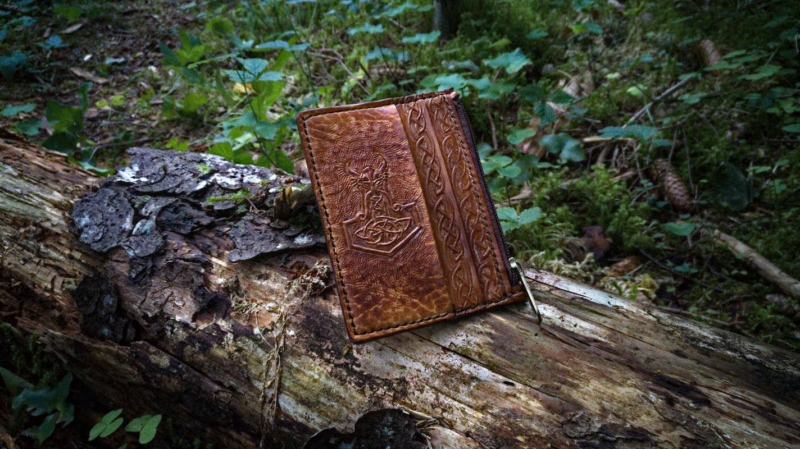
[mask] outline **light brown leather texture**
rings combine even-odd
[[[493,206],[486,190],[469,127],[455,93],[441,92],[353,105],[303,111],[297,119],[302,144],[320,209],[348,333],[354,342],[361,342],[525,298],[520,286],[514,284]]]

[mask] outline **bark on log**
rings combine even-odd
[[[233,166],[211,156],[139,150],[133,165],[90,195],[104,208],[78,207],[70,219],[76,201],[101,183],[96,177],[5,133],[0,138],[0,286],[17,285],[0,291],[0,319],[27,333],[36,332],[84,385],[106,398],[108,410],[123,407],[127,413],[160,413],[215,447],[299,447],[314,433],[329,426],[349,431],[358,417],[379,407],[408,409],[435,447],[796,447],[800,442],[800,360],[797,354],[655,310],[542,271],[528,270],[545,321],[540,326],[526,305],[521,304],[357,346],[349,344],[327,270],[327,256],[307,226],[271,222],[266,210],[283,185],[301,181],[250,167]],[[244,185],[249,191],[245,202],[226,204],[240,192]],[[304,249],[278,248],[288,241]]]

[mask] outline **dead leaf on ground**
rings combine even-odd
[[[69,70],[75,75],[79,77],[93,82],[99,84],[104,84],[109,81],[105,78],[99,77],[86,70],[82,68],[76,67],[71,67]]]
[[[86,23],[86,21],[81,21],[79,22],[74,24],[66,28],[59,33],[61,34],[69,34],[73,33],[83,27]]]
[[[631,272],[638,267],[641,263],[639,258],[635,256],[629,256],[614,264],[607,268],[606,273],[608,276],[619,277],[623,276]]]
[[[509,198],[509,202],[519,202],[529,198],[532,196],[532,190],[529,183],[526,181],[518,194]]]

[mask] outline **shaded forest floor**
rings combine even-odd
[[[215,153],[239,162],[271,166],[304,173],[292,117],[302,109],[450,88],[459,90],[470,112],[486,170],[510,244],[521,259],[639,301],[787,347],[800,346],[800,305],[711,237],[714,229],[736,236],[792,276],[800,277],[800,199],[800,154],[797,150],[800,115],[797,37],[800,13],[793,1],[689,2],[538,1],[493,1],[490,8],[466,1],[457,36],[446,39],[433,29],[430,2],[360,3],[356,1],[241,2],[227,5],[164,1],[102,3],[74,1],[51,6],[20,0],[1,10],[0,69],[4,78],[0,124],[54,150],[69,154],[76,163],[104,174],[124,160],[124,150],[132,145]]]

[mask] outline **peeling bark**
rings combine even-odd
[[[132,413],[160,413],[215,447],[299,447],[319,430],[331,427],[350,433],[358,417],[378,408],[404,408],[435,447],[796,447],[800,442],[800,360],[799,355],[655,310],[542,271],[528,270],[544,319],[542,324],[521,304],[355,346],[348,342],[314,216],[287,222],[271,218],[269,209],[285,185],[301,185],[304,181],[256,167],[236,166],[214,156],[133,149],[131,166],[105,182],[7,134],[0,134],[0,285],[25,285],[27,294],[11,288],[0,292],[0,319],[27,333],[35,332],[86,387],[106,398],[108,409],[123,407]]]

